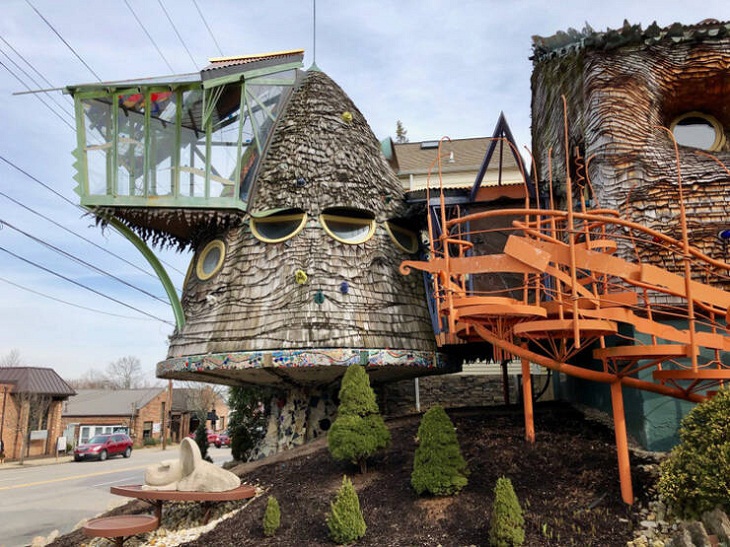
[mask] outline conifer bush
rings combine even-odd
[[[379,450],[387,447],[390,442],[390,433],[380,413],[374,393],[370,385],[369,377],[362,366],[352,365],[347,370],[342,380],[339,396],[340,401],[337,416],[328,433],[328,446],[331,454],[336,460],[350,461],[359,466],[361,472],[365,473],[367,469],[367,459]]]
[[[494,491],[494,499],[490,523],[489,544],[493,547],[514,547],[523,545],[525,540],[524,519],[519,502],[510,479],[502,477],[497,480]]]
[[[274,536],[280,525],[280,507],[276,498],[271,495],[268,499],[264,515],[263,524],[264,535],[268,537]]]
[[[343,476],[342,484],[336,495],[335,501],[331,503],[331,512],[327,515],[326,520],[328,526],[331,539],[340,544],[349,544],[364,536],[367,527],[362,514],[357,494],[352,483],[347,476]]]
[[[662,498],[678,516],[686,518],[698,518],[703,512],[712,510],[718,505],[726,512],[730,511],[730,389],[726,388],[721,390],[712,398],[695,406],[682,420],[679,433],[680,443],[672,449],[668,457],[660,466],[660,476],[657,487]]]
[[[419,445],[415,453],[411,480],[412,488],[420,495],[426,492],[439,496],[445,496],[458,493],[468,483],[467,476],[468,472],[466,462],[462,456],[453,424],[443,408],[439,406],[435,406],[425,413],[421,421],[418,431]]]

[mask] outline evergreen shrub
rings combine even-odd
[[[660,476],[657,487],[661,497],[678,516],[691,519],[698,518],[704,511],[711,511],[718,505],[726,512],[730,511],[730,389],[725,388],[721,390],[712,398],[695,406],[682,420],[679,433],[680,443],[672,449],[668,457],[660,466]]]
[[[331,539],[340,544],[349,544],[359,539],[364,536],[367,527],[362,514],[356,490],[347,476],[343,476],[342,484],[336,495],[335,501],[331,503],[331,512],[327,515],[326,520]]]
[[[493,547],[514,547],[523,545],[525,540],[524,520],[521,508],[510,479],[502,477],[497,480],[494,491],[494,499],[490,523],[489,544]]]
[[[274,536],[280,525],[280,507],[276,497],[270,496],[267,501],[267,504],[264,515],[263,524],[264,535],[268,537]]]
[[[358,466],[363,474],[367,469],[367,459],[379,450],[387,447],[390,442],[390,433],[380,413],[374,392],[371,387],[369,377],[362,366],[353,365],[348,367],[343,377],[339,394],[340,401],[337,416],[328,433],[328,446],[331,454],[336,460],[350,461]]]
[[[443,408],[438,405],[425,412],[418,430],[418,437],[419,445],[416,450],[411,478],[411,485],[419,496],[425,492],[440,496],[445,496],[458,493],[468,483],[467,476],[468,472],[466,462],[461,453],[459,444],[453,424]]]

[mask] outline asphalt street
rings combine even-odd
[[[110,486],[143,483],[144,468],[159,461],[178,458],[178,446],[173,446],[164,451],[159,448],[150,448],[135,450],[130,458],[115,457],[103,462],[95,461],[74,462],[68,457],[29,462],[22,466],[10,463],[0,466],[0,547],[20,547],[29,545],[35,536],[47,536],[57,529],[61,535],[73,530],[80,521],[96,516],[131,500],[110,494]],[[209,454],[217,465],[230,459],[230,449],[210,447]]]

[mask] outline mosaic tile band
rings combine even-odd
[[[162,375],[169,372],[192,372],[219,369],[242,369],[275,367],[294,368],[361,365],[368,366],[402,366],[428,368],[441,368],[447,366],[443,356],[438,353],[407,350],[387,349],[332,348],[334,349],[317,349],[260,351],[225,353],[173,358],[157,363],[157,374]]]

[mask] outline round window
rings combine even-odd
[[[223,241],[219,240],[213,240],[204,247],[198,258],[196,266],[196,275],[201,280],[207,280],[220,271],[225,257],[225,245]]]
[[[723,147],[725,140],[723,129],[719,122],[712,116],[699,112],[688,112],[676,118],[672,123],[670,128],[678,144],[684,146],[697,148],[709,151],[717,151]]]

